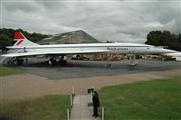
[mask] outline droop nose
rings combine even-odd
[[[163,53],[172,53],[176,52],[176,51],[168,49],[163,49],[163,51],[162,49]]]

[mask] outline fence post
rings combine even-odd
[[[72,88],[72,95],[75,95],[75,91],[73,85]]]
[[[102,120],[104,120],[104,107],[102,107]]]
[[[67,120],[70,120],[70,115],[69,112],[70,114],[68,107],[67,110]]]
[[[73,95],[71,93],[70,98],[71,108],[73,105]]]

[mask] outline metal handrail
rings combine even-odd
[[[70,120],[70,111],[67,107],[67,120]]]
[[[105,109],[106,108],[102,107],[102,113],[101,120],[104,120],[105,116],[104,118],[105,113]]]

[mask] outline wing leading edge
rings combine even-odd
[[[7,57],[14,57],[29,56],[44,55],[57,54],[55,55],[61,54],[59,55],[64,54],[76,54],[91,53],[100,53],[111,52],[108,50],[88,50],[84,51],[64,51],[58,52],[54,51],[48,52],[29,52],[15,53],[11,53],[2,55],[2,56]]]

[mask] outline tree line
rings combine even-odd
[[[17,32],[22,32],[27,38],[28,39],[29,39],[34,42],[37,42],[43,39],[44,38],[48,37],[48,35],[39,33],[34,33],[36,32],[30,33],[21,29],[14,29],[8,28],[10,29],[5,28],[1,28],[3,29],[0,29],[0,48],[1,50],[5,50],[6,48],[6,46],[10,46],[14,44],[14,40],[13,42],[14,36],[14,32],[19,31]]]
[[[166,46],[166,48],[174,50],[181,51],[181,35],[180,33],[178,34],[171,33],[170,31],[151,31],[147,36],[147,41],[144,43],[147,44],[157,46]]]

